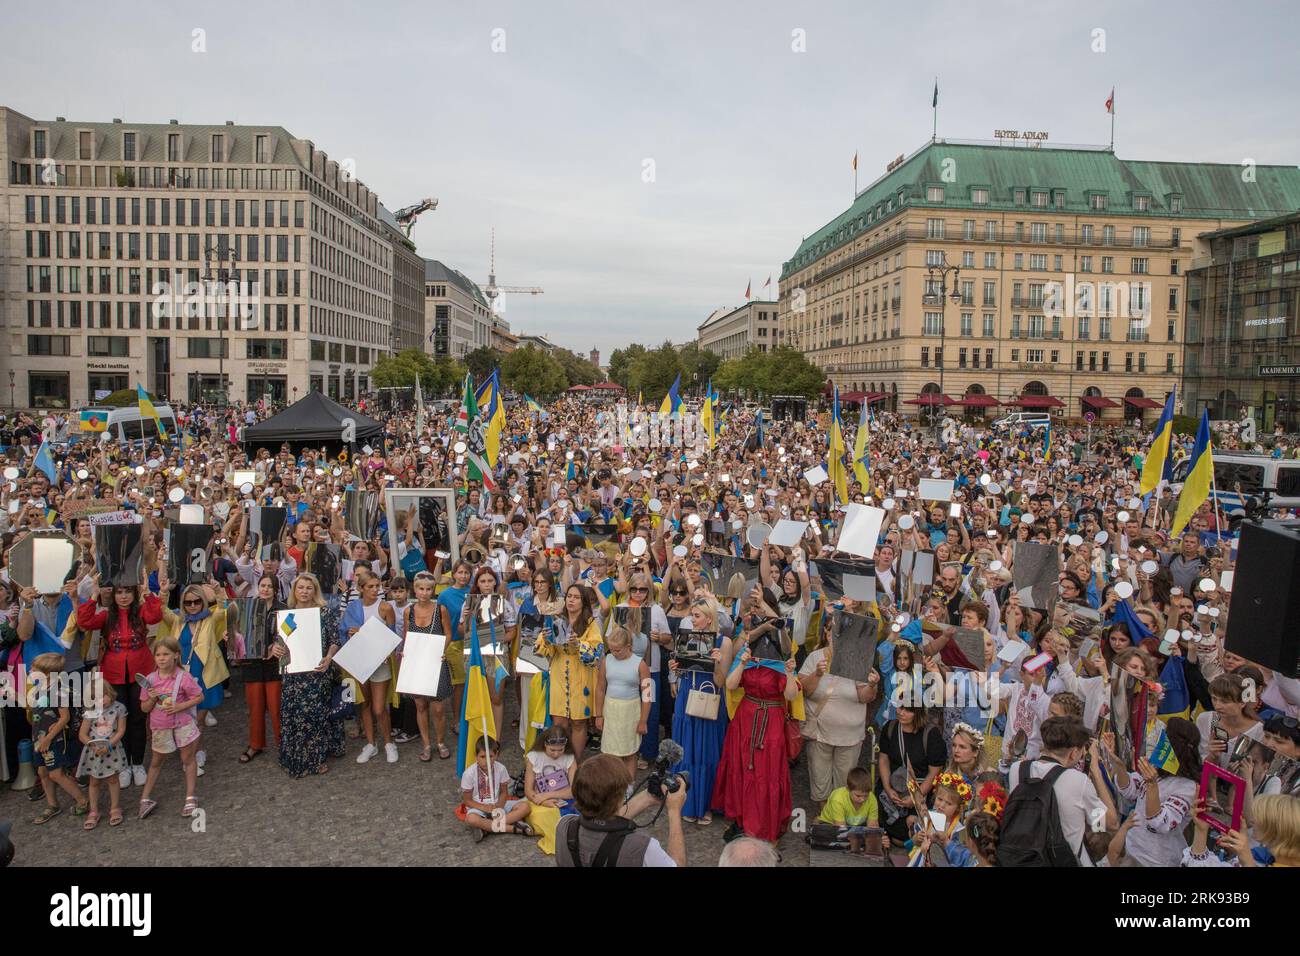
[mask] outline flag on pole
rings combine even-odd
[[[1051,422],[1050,417],[1045,428],[1044,441],[1044,461],[1051,461],[1051,455],[1052,435]]]
[[[1213,478],[1212,445],[1208,409],[1204,409],[1202,414],[1186,478],[1179,496],[1177,508],[1171,528],[1171,539],[1179,536],[1196,510],[1209,498]]]
[[[48,441],[43,440],[37,451],[33,460],[33,466],[45,474],[51,484],[57,486],[58,480],[58,475],[49,447]]]
[[[160,417],[147,393],[141,384],[137,384],[137,397],[139,410],[142,416],[153,420],[156,426],[159,437],[163,440],[167,440],[167,433]]]
[[[421,384],[418,373],[416,377],[415,387],[417,414],[417,422],[416,420],[417,433],[423,432],[425,421],[425,412],[423,400]]]
[[[543,407],[534,399],[525,393],[524,398],[529,409],[534,412],[543,413],[544,411]]]
[[[856,172],[858,168],[858,153],[856,150],[852,162],[852,169]]]
[[[752,279],[747,284],[745,295],[745,300],[747,301],[751,300]]]
[[[772,278],[770,274],[764,285],[764,289],[768,289],[771,285],[771,280]]]
[[[499,459],[500,437],[505,425],[504,406],[500,399],[499,369],[494,369],[492,373],[477,390],[475,397],[476,403],[486,424],[485,437],[486,462],[495,469]]]
[[[938,90],[937,77],[936,77],[934,85],[933,95],[932,100],[932,109],[937,107],[938,94]]]
[[[855,438],[853,469],[855,476],[863,488],[864,494],[869,492],[869,474],[868,449],[870,428],[869,423],[869,403],[863,398],[857,432]]]
[[[681,400],[679,396],[679,388],[681,381],[681,375],[679,372],[665,397],[660,407],[659,414],[664,416],[676,414],[681,406]]]
[[[1160,482],[1171,480],[1173,459],[1171,454],[1172,430],[1176,391],[1176,387],[1170,393],[1160,416],[1154,428],[1152,441],[1143,464],[1143,468],[1139,491],[1144,495],[1156,489]]]
[[[843,458],[846,450],[841,424],[838,387],[834,387],[833,416],[830,435],[828,471],[839,503],[848,502],[847,479]]]
[[[477,741],[484,736],[496,739],[496,731],[487,676],[478,634],[476,614],[470,621],[469,647],[470,653],[466,669],[466,680],[459,726],[457,764],[460,774],[474,763]],[[492,762],[489,749],[488,769],[491,778]]]
[[[492,468],[487,464],[483,424],[479,413],[471,376],[468,372],[465,379],[462,407],[458,416],[455,428],[463,434],[466,447],[466,478],[472,480],[482,480],[484,487],[491,491],[497,491],[497,486],[492,475]]]
[[[707,434],[709,450],[715,449],[716,443],[715,398],[712,388],[710,378],[706,387],[706,394],[701,411],[701,425]]]
[[[1108,98],[1105,103],[1106,112],[1113,114],[1114,112],[1115,91],[1113,87],[1109,97]]]

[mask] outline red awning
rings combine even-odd
[[[581,384],[570,387],[565,391],[571,392],[586,391],[591,390],[591,386]]]
[[[614,382],[607,381],[599,383],[592,387],[593,389],[604,390],[615,390],[622,391],[624,387]]]
[[[967,407],[990,407],[1002,404],[995,398],[987,394],[979,393],[966,394],[958,403]]]
[[[955,400],[948,396],[937,393],[922,393],[917,399],[907,400],[903,404],[929,406],[934,406],[938,405],[949,406],[959,404]]]
[[[1023,395],[1016,399],[1003,403],[1008,406],[1032,409],[1039,409],[1059,407],[1064,407],[1064,403],[1052,396]]]
[[[1163,403],[1146,397],[1126,397],[1122,400],[1127,404],[1135,408],[1142,409],[1158,409],[1163,408]]]
[[[890,393],[870,391],[866,393],[865,399],[868,403],[872,403],[885,400],[890,397]]]
[[[842,402],[859,403],[863,402],[866,396],[864,392],[860,391],[849,392],[841,393],[839,397]]]
[[[1090,396],[1086,395],[1081,398],[1083,404],[1096,409],[1115,408],[1120,407],[1118,403],[1110,399],[1103,396]]]

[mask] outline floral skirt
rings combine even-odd
[[[333,688],[329,673],[311,673],[285,674],[282,683],[280,765],[293,776],[300,777],[316,772],[330,757],[342,757],[345,752],[345,732],[342,718],[332,719],[329,714]]]

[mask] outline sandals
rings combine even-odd
[[[188,796],[181,811],[181,817],[191,817],[198,808],[198,802],[196,797],[192,796]]]
[[[47,805],[33,821],[34,825],[43,825],[62,813],[61,807],[55,806],[52,807]]]
[[[713,821],[712,812],[703,815],[696,821],[699,826],[708,826],[712,824]]]
[[[451,752],[445,743],[440,743],[438,746],[439,758],[444,760],[451,758]]]
[[[110,810],[109,823],[109,827],[116,827],[121,825],[124,820],[123,812],[119,809]]]
[[[316,775],[323,775],[327,773],[329,769],[328,764],[322,763],[315,772]]]
[[[520,835],[528,837],[535,836],[535,831],[527,822],[522,820],[513,824],[513,832]]]
[[[83,827],[83,831],[90,831],[96,828],[100,819],[100,814],[96,809],[87,814]]]
[[[429,763],[432,759],[431,748],[426,747],[421,752],[418,759],[422,762]]]
[[[149,816],[157,807],[157,801],[150,799],[142,799],[140,803],[138,819],[143,820]]]
[[[242,765],[250,762],[263,752],[262,750],[249,747],[239,756],[238,760]]]
[[[74,806],[71,812],[74,817],[78,817],[85,816],[92,811],[89,801],[75,805]]]

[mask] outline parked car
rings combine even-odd
[[[159,438],[157,427],[152,418],[142,415],[137,404],[113,408],[98,408],[91,406],[84,410],[108,411],[108,425],[106,431],[111,441],[122,444]],[[170,438],[175,441],[179,428],[175,414],[169,405],[159,404],[154,407]],[[102,434],[73,432],[81,440],[102,440]]]
[[[1213,453],[1214,483],[1218,501],[1229,515],[1244,513],[1245,499],[1258,494],[1266,487],[1271,491],[1269,506],[1273,508],[1300,508],[1300,459],[1275,459],[1266,455],[1232,452],[1218,453]],[[1191,459],[1185,459],[1173,467],[1171,484],[1178,485],[1185,482]]]
[[[1019,430],[1025,427],[1036,428],[1045,428],[1050,424],[1051,416],[1045,412],[1032,412],[1019,411],[1010,413],[992,422],[992,428],[1000,430]]]

